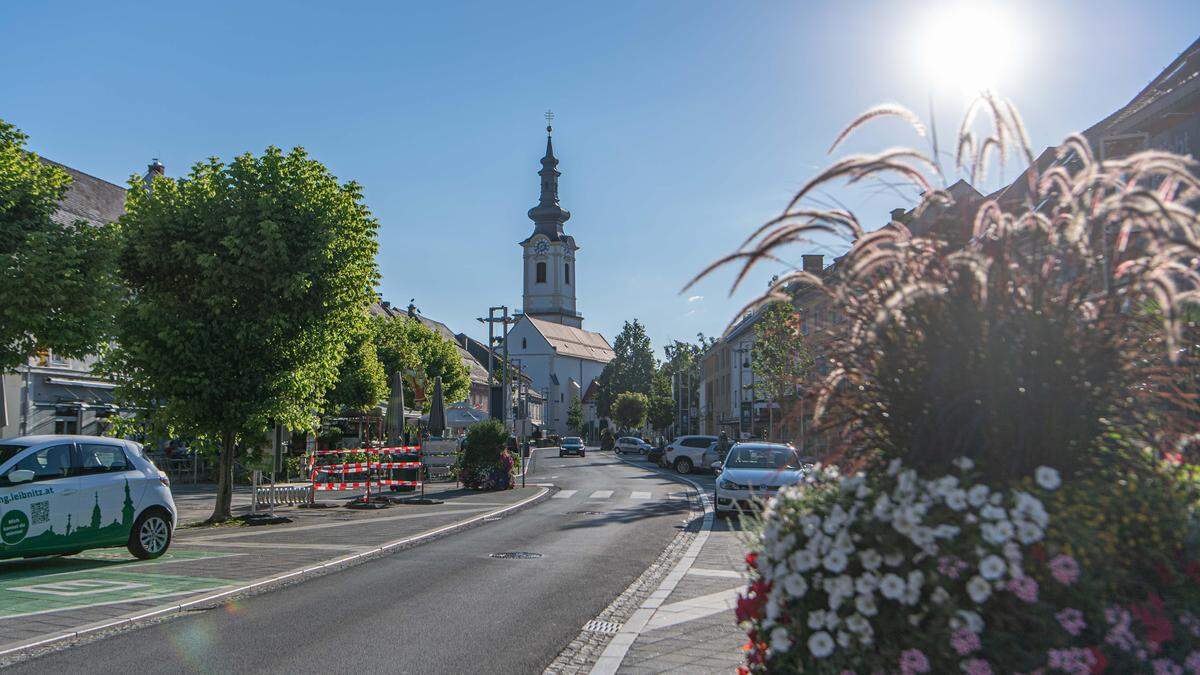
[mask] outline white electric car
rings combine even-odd
[[[715,462],[713,468],[720,470],[715,485],[715,501],[717,514],[739,511],[749,511],[757,508],[784,487],[800,483],[813,465],[813,461],[802,459],[794,448],[788,445],[771,443],[737,443],[730,450],[724,462]]]
[[[73,554],[89,549],[125,545],[134,556],[143,560],[159,557],[168,549],[178,519],[167,477],[143,453],[140,443],[104,437],[61,435],[43,435],[0,440],[0,559]]]

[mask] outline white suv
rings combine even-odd
[[[88,549],[124,545],[139,559],[157,558],[167,551],[178,519],[167,477],[144,456],[140,445],[131,441],[95,436],[47,435],[0,440],[0,504],[4,509],[0,521],[0,559],[52,555],[70,555]]]
[[[700,435],[688,435],[678,437],[665,448],[661,462],[666,466],[674,468],[679,474],[689,474],[697,467],[707,469],[713,461],[718,459],[715,455],[715,446],[718,440],[718,436]]]

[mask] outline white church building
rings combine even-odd
[[[571,214],[560,206],[558,195],[558,161],[554,156],[551,136],[552,128],[548,126],[546,152],[542,160],[540,201],[527,214],[534,223],[534,232],[519,244],[523,250],[523,314],[507,335],[509,356],[531,377],[533,387],[543,394],[546,402],[544,411],[545,429],[549,434],[568,435],[567,414],[572,399],[582,399],[583,394],[614,357],[613,348],[601,334],[582,329],[583,318],[576,308],[576,253],[580,248],[572,237],[564,233],[563,226]]]

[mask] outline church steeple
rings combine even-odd
[[[555,240],[563,236],[563,225],[572,215],[560,206],[558,191],[558,179],[561,174],[557,169],[558,161],[554,155],[552,141],[552,126],[548,124],[546,128],[547,132],[546,154],[541,160],[542,169],[538,172],[541,179],[541,191],[538,205],[529,210],[528,217],[535,222],[535,234],[541,233]],[[552,118],[552,113],[547,113],[548,123]]]

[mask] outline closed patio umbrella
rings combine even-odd
[[[429,416],[428,431],[431,436],[441,436],[445,432],[446,426],[446,415],[442,389],[441,378],[437,377],[435,380],[433,394]]]
[[[404,431],[404,405],[403,380],[402,373],[398,370],[393,374],[387,412],[387,427],[386,432],[388,445],[393,447],[401,444]]]

